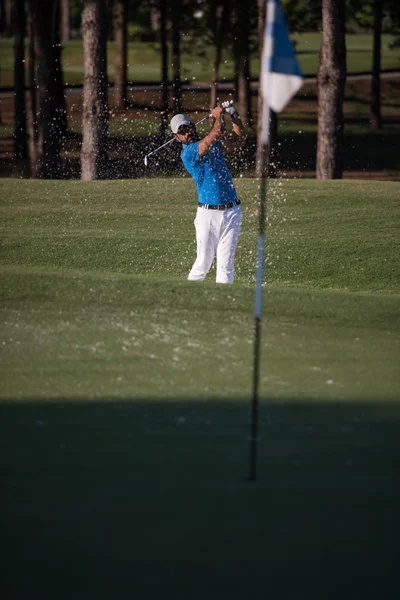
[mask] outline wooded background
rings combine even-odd
[[[73,174],[84,179],[99,179],[119,176],[110,159],[110,111],[134,111],[138,106],[128,78],[128,46],[135,39],[156,47],[159,54],[159,79],[147,107],[156,112],[159,124],[152,136],[135,136],[132,147],[136,148],[133,158],[125,146],[119,158],[138,164],[131,174],[140,175],[143,153],[165,141],[170,134],[168,124],[173,114],[192,110],[184,101],[184,93],[190,79],[183,76],[182,64],[188,54],[209,63],[209,109],[227,92],[233,97],[249,134],[245,170],[260,175],[263,159],[261,146],[257,148],[257,130],[262,98],[254,102],[259,74],[251,71],[252,58],[262,53],[266,0],[247,2],[238,0],[42,0],[0,0],[0,33],[3,38],[13,38],[14,67],[13,72],[13,160],[27,163],[24,175],[43,178],[60,178],[68,175],[65,165],[65,148],[72,136],[80,152],[80,169]],[[381,110],[381,65],[382,33],[392,33],[394,46],[399,45],[400,3],[396,0],[282,0],[282,6],[291,34],[322,31],[317,78],[317,138],[315,164],[316,176],[321,179],[341,178],[346,165],[343,149],[344,122],[343,105],[347,73],[346,32],[371,31],[373,42],[370,87],[370,128],[378,131],[383,125]],[[63,65],[63,48],[71,38],[82,40],[83,53],[81,105],[81,131],[79,137],[71,134]],[[223,57],[228,52],[234,65],[232,80],[222,77]],[[109,81],[107,44],[110,39],[114,45],[114,81]],[[271,153],[276,155],[277,135],[277,116],[271,115]],[[166,173],[173,168],[176,152],[162,166],[156,163],[153,173]]]

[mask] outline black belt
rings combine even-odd
[[[198,203],[198,207],[205,209],[212,210],[226,210],[234,207],[241,204],[241,201],[237,198],[234,202],[226,204],[216,204],[218,205],[206,204]]]

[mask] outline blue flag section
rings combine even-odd
[[[293,48],[290,40],[285,20],[279,0],[267,0],[266,20],[260,78],[260,85],[265,107],[264,116],[270,117],[266,113],[270,109],[280,113],[302,85],[303,81],[302,74]],[[266,135],[263,136],[264,143],[268,143],[268,139]]]
[[[268,65],[264,65],[267,71],[289,75],[294,75],[303,77],[291,42],[288,33],[282,10],[278,1],[273,2],[276,4],[275,13],[275,19],[273,23],[269,23],[267,27],[266,35],[273,38],[273,54],[269,57],[270,61]]]

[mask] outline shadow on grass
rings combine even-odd
[[[342,404],[289,401],[278,404],[263,402],[260,407],[258,482],[248,482],[249,401],[211,400],[166,401],[154,400],[97,401],[57,400],[41,402],[34,400],[2,402],[0,406],[2,571],[3,599],[32,598],[233,598],[255,597],[290,598],[388,598],[397,585],[395,562],[400,532],[400,444],[399,435],[400,411],[398,405],[367,404]]]

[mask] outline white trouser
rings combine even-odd
[[[196,231],[197,251],[197,257],[187,279],[192,280],[203,280],[206,276],[216,255],[217,260],[216,265],[216,283],[233,283],[234,275],[234,259],[239,236],[242,216],[241,206],[239,205],[225,211],[213,210],[207,210],[198,206],[196,217],[194,222]]]

